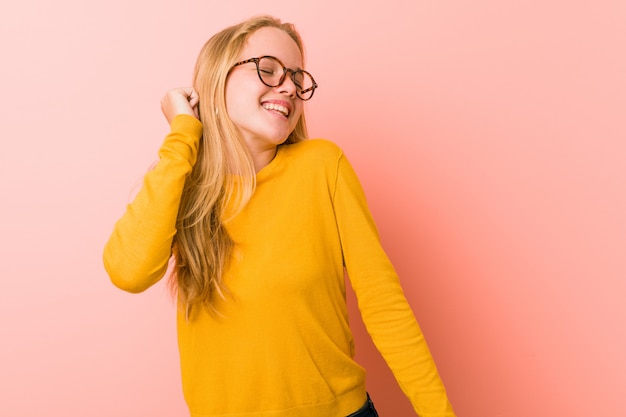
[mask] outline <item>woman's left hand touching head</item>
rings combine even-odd
[[[161,100],[161,108],[164,115],[170,124],[176,115],[181,114],[188,114],[198,119],[198,108],[199,98],[197,92],[191,87],[184,87],[182,88],[176,88],[169,91],[166,94]]]

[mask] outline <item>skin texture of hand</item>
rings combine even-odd
[[[187,114],[192,116],[198,118],[198,107],[199,98],[197,93],[192,87],[185,87],[183,88],[178,88],[170,90],[166,94],[161,100],[161,108],[164,115],[170,124],[176,115],[181,114]]]

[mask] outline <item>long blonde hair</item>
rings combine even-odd
[[[177,220],[173,252],[175,260],[174,272],[170,280],[171,288],[176,291],[189,319],[192,308],[202,306],[212,313],[217,313],[214,304],[217,297],[224,298],[228,291],[222,278],[231,255],[234,245],[224,226],[225,222],[241,211],[253,194],[256,183],[255,169],[247,147],[227,114],[225,98],[225,89],[228,75],[249,36],[262,27],[274,27],[283,30],[295,41],[304,59],[303,43],[294,26],[270,16],[258,16],[223,30],[209,39],[200,51],[195,67],[193,85],[199,96],[199,116],[203,126],[203,135],[200,141],[197,161],[185,183]],[[285,143],[299,142],[307,137],[305,118],[303,113]]]

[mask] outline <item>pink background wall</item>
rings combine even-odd
[[[308,45],[309,68],[321,86],[308,108],[311,134],[332,139],[344,148],[361,177],[383,239],[421,323],[459,416],[470,417],[625,416],[626,288],[626,126],[626,6],[622,0],[578,1],[329,1],[230,1],[130,1],[28,0],[0,5],[0,113],[2,132],[0,159],[2,290],[0,294],[0,416],[185,416],[180,386],[173,308],[162,284],[139,296],[122,293],[109,283],[100,262],[102,246],[141,177],[153,160],[168,126],[159,111],[159,99],[168,88],[187,84],[201,44],[216,30],[254,14],[268,12],[297,23]],[[370,371],[370,390],[383,416],[412,416],[411,410],[355,318],[358,356]]]

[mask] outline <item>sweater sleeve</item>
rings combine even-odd
[[[387,256],[381,246],[375,224],[367,206],[364,193],[356,175],[343,154],[339,159],[333,201],[339,230],[346,269],[357,298],[359,308],[365,325],[374,343],[392,371],[402,390],[411,402],[414,409],[420,417],[454,417],[454,413],[424,337],[404,294],[395,271]]]
[[[166,271],[171,254],[173,238],[176,232],[176,221],[183,188],[186,179],[196,161],[199,141],[202,134],[202,125],[200,121],[189,115],[177,115],[171,123],[171,131],[166,137],[158,153],[159,160],[154,168],[145,175],[142,187],[132,203],[128,205],[124,214],[117,222],[111,235],[104,249],[103,260],[105,268],[113,283],[121,289],[135,293],[144,291],[162,278]]]

